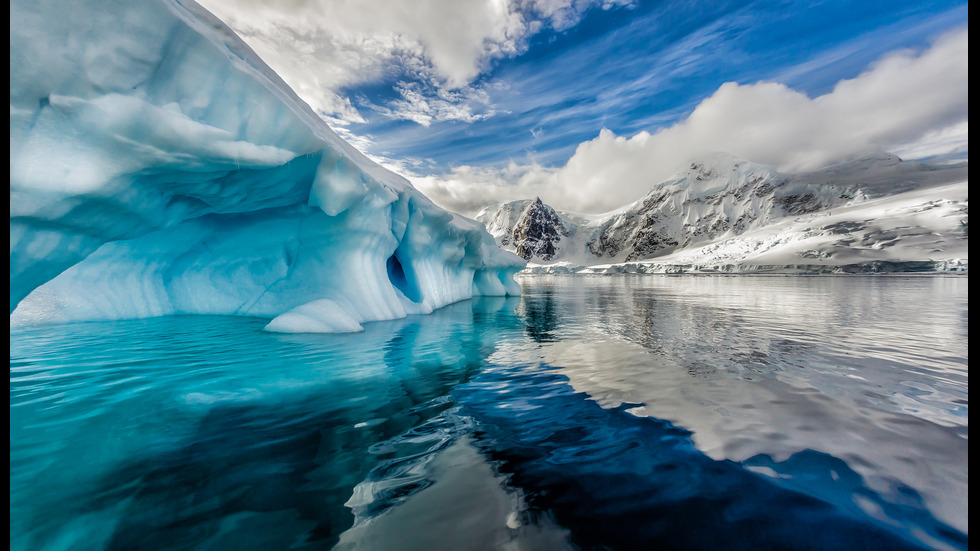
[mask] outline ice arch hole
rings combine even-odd
[[[386,264],[388,276],[393,286],[403,293],[411,302],[421,303],[421,294],[416,283],[410,274],[406,274],[402,264],[397,257],[397,253],[390,256],[387,260]]]

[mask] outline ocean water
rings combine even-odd
[[[530,276],[522,279],[523,297],[466,300],[424,316],[366,324],[362,334],[288,335],[262,332],[265,319],[199,316],[39,327],[10,334],[10,545],[19,550],[538,549],[966,549],[968,545],[968,282],[965,277],[637,276]]]

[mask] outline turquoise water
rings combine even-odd
[[[12,549],[966,549],[968,416],[967,279],[958,277],[535,276],[522,279],[523,297],[467,300],[424,316],[366,324],[363,334],[287,335],[262,332],[262,319],[201,316],[40,327],[11,333],[10,374],[11,545]]]

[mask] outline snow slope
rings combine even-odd
[[[816,172],[786,175],[768,167],[717,154],[691,164],[688,170],[653,187],[645,198],[610,213],[595,215],[564,214],[538,201],[518,201],[486,209],[478,215],[500,246],[530,260],[529,272],[728,272],[950,271],[967,270],[967,166],[936,166],[902,161],[893,155],[874,153]]]
[[[363,322],[421,313],[478,294],[520,293],[512,275],[525,265],[518,257],[498,249],[480,224],[438,208],[403,178],[375,164],[340,138],[224,24],[191,0],[38,1],[18,0],[11,3],[10,176],[10,324],[146,317],[173,314],[234,314],[273,318],[270,331],[356,331]]]

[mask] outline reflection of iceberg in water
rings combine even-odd
[[[10,438],[25,442],[38,439],[37,458],[22,457],[22,463],[46,463],[38,478],[74,478],[99,482],[63,486],[79,493],[71,497],[33,494],[35,480],[25,480],[12,464],[11,506],[19,515],[11,520],[12,547],[24,549],[44,548],[59,538],[82,540],[110,549],[145,549],[214,546],[244,549],[302,548],[321,549],[337,541],[337,536],[353,522],[352,512],[344,504],[373,467],[394,458],[372,446],[413,429],[453,405],[445,398],[453,387],[473,376],[496,347],[495,315],[509,303],[500,297],[459,302],[425,316],[369,324],[362,333],[338,335],[285,335],[258,333],[244,320],[215,323],[215,318],[178,318],[116,323],[112,338],[101,342],[105,324],[74,325],[74,341],[89,349],[90,357],[101,358],[104,350],[138,348],[146,363],[160,362],[144,374],[143,386],[179,378],[148,403],[169,404],[152,419],[135,415],[130,431],[118,437],[149,440],[153,445],[132,445],[133,450],[74,465],[71,453],[53,457],[42,448],[52,434],[23,428],[24,418],[12,417]],[[186,365],[172,365],[173,351],[196,341],[219,342],[241,351],[242,356],[230,356],[227,349],[192,355]],[[148,398],[134,394],[110,398],[110,404],[92,414],[108,426],[116,426],[127,401]],[[66,445],[83,449],[109,431],[72,432],[80,427],[64,427]],[[112,520],[63,532],[64,519],[101,515]],[[75,365],[65,377],[83,380],[86,367]],[[223,380],[220,390],[208,390],[213,380]],[[96,385],[92,392],[112,392],[106,385]],[[12,358],[27,355],[23,350],[12,348]],[[103,363],[87,368],[101,375]],[[84,342],[86,327],[93,339]]]

